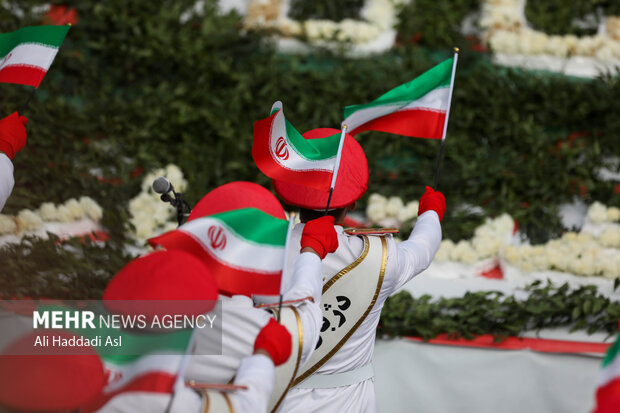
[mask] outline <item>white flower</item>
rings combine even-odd
[[[620,225],[609,225],[600,233],[598,237],[598,241],[604,246],[610,248],[620,248]],[[618,271],[620,274],[620,267]]]
[[[373,204],[378,203],[383,204],[387,204],[387,198],[384,196],[377,193],[374,193],[369,196],[368,204]]]
[[[366,215],[369,221],[373,223],[377,223],[387,217],[385,208],[382,204],[376,203],[372,203],[374,204],[369,204],[366,210]]]
[[[607,211],[605,206],[599,202],[594,202],[588,209],[587,214],[587,218],[592,222],[596,224],[601,224],[607,220]]]
[[[58,219],[57,216],[57,209],[55,205],[51,202],[44,202],[39,208],[38,213],[40,217],[41,217],[43,221],[55,221]]]
[[[6,215],[0,214],[0,234],[7,234],[16,233],[17,229],[17,225],[13,217]]]
[[[19,212],[17,218],[20,228],[24,230],[29,231],[35,230],[39,228],[44,224],[40,216],[30,210],[24,209]]]
[[[73,220],[79,220],[83,218],[85,214],[80,204],[76,199],[72,198],[68,200],[63,204],[69,209],[72,219]]]
[[[79,200],[79,202],[86,216],[94,221],[100,221],[103,215],[103,211],[101,207],[91,198],[86,196],[82,196]]]
[[[404,206],[402,199],[400,197],[392,196],[394,197],[390,197],[387,203],[386,208],[386,214],[391,217],[396,217],[400,211]]]
[[[607,221],[611,222],[615,222],[620,220],[620,209],[616,207],[611,207],[607,208]]]
[[[449,261],[452,254],[453,248],[454,250],[455,244],[450,240],[443,240],[440,245],[440,247],[437,253],[434,258],[434,261],[441,262]]]
[[[293,37],[302,35],[303,31],[302,26],[299,22],[286,17],[279,17],[276,22],[277,27],[280,32],[283,36],[288,37]]]
[[[65,222],[65,223],[74,221],[73,220],[73,216],[70,209],[65,205],[61,205],[57,207],[56,216],[57,220],[61,222]]]
[[[402,223],[417,217],[418,215],[419,204],[418,201],[410,201],[401,209],[397,215],[397,219]]]
[[[183,192],[187,186],[187,182],[184,178],[183,174],[179,167],[173,164],[166,165],[166,176],[172,184],[177,192]]]
[[[464,240],[460,240],[456,245],[452,251],[451,258],[455,261],[463,262],[468,264],[472,264],[479,260],[476,252],[470,243]]]

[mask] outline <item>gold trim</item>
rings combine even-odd
[[[231,401],[228,395],[229,394],[223,393],[225,392],[220,392],[224,398],[229,408],[229,412],[231,413],[235,413],[235,411]]]
[[[275,413],[279,407],[289,390],[293,386],[293,382],[297,374],[300,365],[301,357],[303,349],[303,325],[299,313],[295,307],[288,307],[293,311],[295,315],[297,324],[298,332],[298,351],[296,363],[291,379],[288,385],[278,401],[275,405],[271,412],[271,413]]]
[[[318,362],[295,380],[293,385],[297,385],[310,376],[331,358],[348,340],[366,318],[374,306],[380,292],[384,278],[387,261],[387,243],[384,237],[380,237],[382,246],[382,258],[379,277],[375,293],[371,302],[366,311],[358,321],[336,346]],[[369,242],[365,236],[365,243]]]
[[[203,413],[208,413],[209,411],[210,405],[210,401],[208,393],[208,391],[203,391],[202,393],[205,398],[205,403],[203,411]]]
[[[353,262],[343,269],[337,273],[328,281],[324,285],[322,291],[322,295],[337,281],[343,276],[349,272],[361,263],[366,257],[369,251],[369,241],[367,235],[362,235],[364,243],[364,248],[360,256]]]

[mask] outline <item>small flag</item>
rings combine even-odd
[[[372,130],[403,135],[413,137],[435,139],[442,139],[446,117],[449,110],[451,97],[451,85],[453,81],[454,65],[455,58],[451,58],[434,67],[413,80],[389,91],[377,99],[367,104],[348,106],[344,109],[344,119],[343,124],[347,125],[349,134],[354,135],[363,131]]]
[[[38,87],[53,61],[70,27],[69,25],[57,26],[46,25],[26,27],[10,33],[0,34],[0,83],[11,83],[27,85]]]
[[[220,290],[231,293],[250,295],[254,294],[267,295],[276,295],[280,293],[280,286],[288,224],[286,220],[276,218],[255,208],[246,208],[216,214],[195,219],[174,230],[149,240],[152,246],[159,245],[167,249],[181,249],[202,259],[208,266],[214,276]]]
[[[608,413],[617,412],[620,407],[620,333],[614,344],[609,349],[603,362],[601,371],[599,374],[599,381],[598,388],[596,392],[596,407],[592,413]]]
[[[277,101],[272,107],[271,116],[255,122],[252,155],[257,166],[264,174],[274,179],[310,187],[329,192],[340,140],[340,133],[320,139],[306,139],[285,119],[281,102]]]

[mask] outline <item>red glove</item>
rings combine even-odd
[[[319,255],[321,259],[325,258],[326,254],[336,251],[338,244],[337,234],[334,227],[335,218],[331,216],[323,216],[323,217],[307,222],[304,227],[301,240],[301,248],[309,247],[315,251]]]
[[[25,116],[19,116],[17,112],[15,112],[10,115],[0,120],[0,152],[3,152],[12,160],[17,152],[24,148],[27,136],[25,126],[28,120]]]
[[[425,212],[429,210],[434,210],[438,215],[441,222],[446,209],[446,204],[444,195],[441,192],[433,190],[430,186],[426,186],[426,190],[420,199],[419,204],[418,216]]]
[[[270,356],[275,366],[279,366],[287,361],[291,354],[292,348],[292,337],[286,328],[271,318],[267,325],[260,331],[255,340],[254,349],[255,352],[260,349],[266,351]]]

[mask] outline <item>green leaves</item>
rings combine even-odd
[[[510,336],[519,336],[528,331],[557,327],[567,327],[574,331],[580,329],[586,330],[590,334],[601,331],[612,334],[617,331],[618,312],[620,305],[597,293],[595,286],[584,286],[570,291],[568,284],[556,286],[550,282],[544,285],[538,280],[525,288],[529,295],[526,300],[517,300],[500,292],[469,292],[460,298],[441,298],[433,300],[427,295],[415,300],[408,292],[403,291],[391,297],[386,301],[381,316],[379,334],[390,336],[418,336],[428,340],[440,334],[447,334],[454,338],[463,337],[469,339],[485,334],[492,334],[497,341]]]

